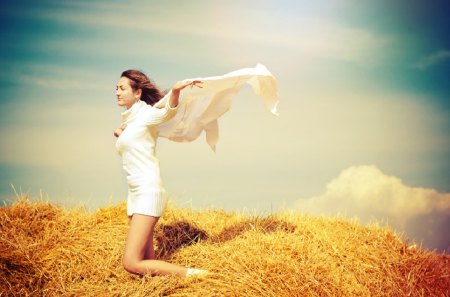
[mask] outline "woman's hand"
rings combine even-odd
[[[116,129],[114,132],[114,136],[118,138],[120,136],[124,129],[120,128]]]
[[[188,86],[192,87],[196,86],[200,88],[202,88],[202,85],[201,85],[203,82],[199,80],[195,80],[193,81],[182,81],[178,82],[173,86],[172,91],[179,94],[179,92],[183,89]]]
[[[176,107],[178,104],[179,95],[181,90],[189,86],[191,87],[191,88],[195,86],[201,88],[203,88],[201,84],[203,83],[203,82],[199,80],[196,80],[192,81],[185,81],[177,82],[172,88],[172,95],[171,95],[169,103],[172,108]]]

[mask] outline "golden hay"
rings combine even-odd
[[[354,221],[335,218],[322,218],[290,213],[282,213],[265,217],[252,216],[215,210],[196,211],[169,207],[159,224],[155,234],[157,254],[168,261],[182,265],[205,268],[211,271],[210,276],[197,278],[183,278],[174,276],[140,277],[128,274],[122,269],[121,260],[128,224],[124,204],[100,209],[94,213],[88,213],[83,208],[67,209],[48,203],[32,202],[25,197],[9,207],[0,207],[0,296],[450,296],[450,255],[433,253],[419,248],[412,248],[387,227],[363,226]]]

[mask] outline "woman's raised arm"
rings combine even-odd
[[[195,81],[184,81],[178,82],[173,86],[171,96],[169,100],[169,103],[171,108],[176,108],[174,107],[178,106],[179,101],[179,97],[181,90],[188,86],[192,87],[196,86],[197,87],[202,88],[202,81],[198,80],[193,80]]]

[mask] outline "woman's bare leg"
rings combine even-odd
[[[150,238],[145,251],[144,258],[146,260],[155,260],[156,258],[155,249],[154,251],[153,237],[153,233],[151,237],[152,238]]]
[[[156,260],[156,258],[153,241],[154,239],[154,231],[157,221],[158,223],[159,217],[154,217],[156,220],[155,224],[152,229],[151,232],[151,234],[147,243],[145,250],[144,256],[144,260]]]
[[[154,259],[153,238],[154,228],[159,218],[138,214],[134,214],[130,221],[130,225],[125,247],[125,251],[123,259],[123,263],[124,267],[128,272],[136,274],[148,274],[157,275],[174,274],[182,276],[185,276],[187,272],[187,268],[174,264],[159,260]],[[146,255],[153,258],[146,259]]]

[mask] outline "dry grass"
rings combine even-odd
[[[251,216],[215,210],[197,211],[169,207],[156,232],[157,252],[160,257],[181,265],[205,268],[213,272],[206,278],[182,278],[174,276],[156,277],[140,277],[128,274],[122,269],[121,258],[128,226],[124,205],[100,209],[94,213],[89,213],[82,209],[65,209],[48,203],[32,202],[25,198],[8,207],[0,207],[0,296],[233,296],[450,296],[450,256],[410,247],[387,227],[362,226],[356,222],[337,218],[321,218],[289,213],[282,213],[266,217]]]

